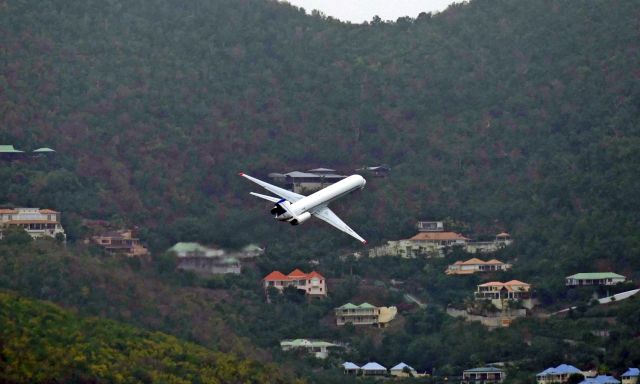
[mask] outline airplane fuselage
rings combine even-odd
[[[366,181],[361,175],[352,175],[348,177],[324,188],[289,205],[289,209],[297,216],[301,216],[308,212],[312,211],[316,208],[324,206],[337,199],[357,189],[364,188]],[[293,218],[287,213],[282,213],[275,218],[282,221],[288,221]]]

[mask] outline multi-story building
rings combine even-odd
[[[133,234],[131,230],[120,230],[118,231],[109,231],[96,236],[92,236],[91,241],[95,244],[105,249],[110,254],[121,254],[132,257],[136,256],[145,256],[149,254],[149,251],[143,246],[138,238],[133,237]]]
[[[599,285],[606,286],[615,285],[619,283],[623,283],[626,279],[625,276],[610,272],[599,272],[595,273],[580,273],[576,274],[566,277],[566,286],[588,286]]]
[[[316,297],[326,297],[327,293],[326,284],[326,280],[322,275],[315,271],[313,271],[307,274],[298,269],[296,269],[287,275],[285,275],[279,271],[274,271],[263,278],[263,285],[266,291],[271,286],[281,291],[288,286],[292,286],[300,290],[304,291],[307,296]]]
[[[340,347],[340,345],[328,342],[322,341],[303,339],[295,339],[293,340],[284,340],[280,342],[281,349],[284,351],[295,350],[299,349],[306,350],[307,353],[312,353],[316,358],[321,359],[326,359],[329,354],[330,348],[336,348]]]
[[[555,367],[551,367],[537,374],[536,377],[537,384],[565,383],[566,383],[571,375],[576,374],[580,374],[586,377],[586,373],[573,366],[565,364],[562,364],[554,368]]]
[[[449,265],[445,273],[449,275],[463,275],[472,274],[478,272],[483,272],[504,271],[511,268],[511,264],[504,263],[496,259],[492,259],[487,262],[477,258],[473,258],[465,261],[457,261],[453,264]]]
[[[363,303],[359,305],[355,305],[351,303],[347,303],[335,309],[336,323],[338,326],[342,326],[348,323],[355,325],[374,325],[380,327],[384,327],[395,318],[397,311],[397,307],[376,307],[368,303]]]
[[[503,370],[493,367],[483,367],[477,368],[470,369],[463,371],[462,379],[461,384],[481,384],[500,383],[504,380],[505,376],[505,372]]]
[[[66,236],[63,228],[60,222],[60,212],[54,211],[49,209],[29,208],[14,208],[12,209],[0,209],[0,238],[2,238],[2,228],[15,227],[22,227],[32,238],[51,237],[53,238],[60,237],[66,241]]]
[[[622,383],[623,384],[637,384],[640,380],[639,381],[640,373],[640,369],[636,368],[629,368],[628,370],[621,375]]]
[[[531,298],[531,285],[517,280],[512,280],[508,282],[490,282],[478,285],[477,290],[474,295],[476,300],[490,300],[494,305],[500,309],[504,308],[506,303],[514,301],[519,301],[525,308],[531,308],[533,305]]]

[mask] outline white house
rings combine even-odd
[[[295,339],[293,340],[284,340],[280,342],[281,349],[284,351],[299,349],[306,350],[306,352],[311,353],[318,359],[326,359],[329,354],[329,348],[340,347],[338,344],[323,341],[303,339]]]
[[[361,368],[357,365],[351,362],[346,362],[342,364],[342,366],[344,370],[344,374],[353,375],[357,375],[357,374],[360,369]]]
[[[609,286],[618,284],[622,283],[626,280],[625,276],[610,272],[597,272],[595,273],[580,273],[576,274],[566,277],[566,286],[587,286],[598,285]]]
[[[636,384],[639,382],[640,370],[640,369],[636,368],[629,368],[628,370],[621,375],[622,383],[623,384]]]
[[[383,366],[379,364],[376,362],[370,362],[361,367],[361,369],[363,376],[382,376],[387,374],[387,369]]]
[[[61,224],[60,212],[48,209],[30,208],[14,208],[10,209],[0,209],[0,240],[2,237],[2,228],[17,227],[23,228],[33,239],[44,237],[56,238],[57,235],[61,235],[64,240],[67,237]]]
[[[415,369],[408,365],[403,362],[401,362],[390,369],[390,372],[391,376],[402,377],[415,377],[417,376],[417,372]]]

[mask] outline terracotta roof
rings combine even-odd
[[[497,233],[496,237],[510,237],[510,234],[505,232],[502,232],[498,234]]]
[[[0,209],[0,214],[17,214],[18,212],[17,210],[11,209]]]
[[[41,209],[39,212],[43,214],[55,214],[59,213],[59,212],[49,209]]]
[[[496,281],[492,282],[488,282],[483,284],[478,285],[483,287],[488,286],[504,286],[505,284],[501,282],[497,282]]]
[[[463,262],[462,264],[466,265],[473,264],[486,264],[486,262],[477,258],[473,258]]]
[[[4,223],[13,224],[55,224],[59,223],[57,221],[49,220],[34,220],[28,219],[30,220],[9,220]]]
[[[297,268],[288,275],[285,275],[278,271],[273,271],[262,280],[271,281],[286,281],[304,279],[309,279],[314,278],[325,279],[322,275],[315,271],[313,271],[307,274]]]
[[[287,275],[287,276],[291,277],[296,276],[306,276],[306,274],[299,269],[294,269],[294,270]]]
[[[459,240],[470,240],[462,235],[454,232],[420,232],[408,240],[429,241],[438,241]]]
[[[264,278],[263,280],[268,281],[273,281],[288,280],[287,276],[282,273],[278,271],[273,271]]]
[[[528,286],[530,284],[517,280],[512,280],[503,284],[507,286],[514,285],[526,285]]]
[[[486,264],[504,264],[504,263],[496,259],[492,259],[488,261],[487,260]]]
[[[311,271],[313,272],[310,272],[307,276],[312,278],[315,277],[319,278],[320,279],[324,279],[324,277],[322,275],[315,271]]]

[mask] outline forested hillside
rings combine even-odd
[[[452,6],[438,14],[353,25],[268,0],[108,0],[11,0],[0,2],[0,142],[28,151],[46,145],[57,153],[24,161],[0,161],[0,207],[23,206],[61,210],[67,245],[45,240],[30,243],[19,235],[0,242],[0,287],[78,310],[77,316],[9,294],[0,295],[0,304],[12,312],[0,311],[2,343],[26,358],[14,360],[0,355],[7,381],[116,380],[98,367],[59,352],[65,342],[92,353],[94,340],[133,338],[131,346],[154,363],[142,370],[115,344],[110,375],[162,377],[193,375],[205,380],[227,351],[243,356],[228,361],[238,381],[299,376],[318,382],[343,382],[337,358],[374,359],[388,365],[402,360],[447,379],[473,365],[506,360],[511,382],[531,382],[535,372],[562,361],[616,373],[638,362],[638,299],[604,308],[588,307],[593,290],[566,290],[563,277],[577,272],[614,271],[630,278],[627,289],[640,279],[640,25],[640,1],[476,0]],[[265,179],[268,173],[329,167],[347,175],[363,165],[390,164],[389,178],[369,178],[366,188],[336,202],[333,210],[372,244],[412,236],[417,219],[445,220],[466,235],[481,239],[508,230],[515,244],[493,255],[514,264],[511,271],[490,277],[527,280],[545,309],[579,305],[566,319],[520,319],[510,328],[487,333],[482,326],[447,317],[441,309],[470,298],[481,277],[453,278],[442,273],[447,265],[468,256],[455,249],[442,259],[397,261],[389,258],[356,260],[337,257],[367,248],[322,223],[309,222],[297,228],[271,220],[267,204],[248,195],[255,187],[237,176],[238,170]],[[162,252],[179,240],[234,248],[252,242],[267,246],[266,256],[244,268],[242,276],[207,279],[175,271],[175,259]],[[355,298],[381,300],[375,305],[401,304],[402,294],[379,287],[392,278],[402,279],[429,303],[427,309],[401,308],[399,322],[381,333],[333,327],[332,308]],[[284,295],[279,303],[266,304],[259,280],[272,270],[312,269],[310,259],[331,282],[329,299],[308,303]],[[99,219],[134,229],[153,251],[150,260],[110,258],[84,245],[82,219]],[[324,364],[279,352],[279,340],[295,337],[325,338],[347,342],[352,349]],[[63,362],[51,361],[51,376],[24,376],[47,347]],[[198,343],[207,350],[159,335],[83,317],[102,316]],[[17,328],[29,335],[48,335],[42,348],[25,348]],[[244,357],[285,364],[292,373],[255,365]],[[175,359],[188,362],[176,368],[164,361]],[[158,353],[146,357],[148,345]]]
[[[63,211],[74,238],[76,220],[82,217],[115,219],[144,227],[143,237],[158,249],[180,239],[233,245],[295,235],[292,229],[274,226],[264,215],[264,206],[245,195],[250,188],[235,176],[238,169],[264,177],[269,172],[327,166],[348,172],[364,164],[387,163],[393,166],[392,178],[372,182],[351,209],[338,208],[352,225],[374,242],[411,234],[410,225],[418,218],[452,217],[479,233],[507,229],[519,240],[518,252],[534,263],[561,259],[564,270],[604,257],[616,264],[638,266],[640,246],[638,227],[638,114],[639,4],[635,1],[607,2],[536,1],[523,3],[479,0],[451,7],[441,14],[402,19],[395,23],[344,24],[318,15],[311,17],[288,5],[259,0],[178,2],[165,0],[154,2],[45,1],[5,2],[0,12],[2,106],[0,140],[27,149],[45,144],[58,150],[55,163],[2,164],[0,194],[2,204],[47,206]],[[330,230],[295,230],[296,239],[321,241],[327,238],[352,247],[352,241]]]

